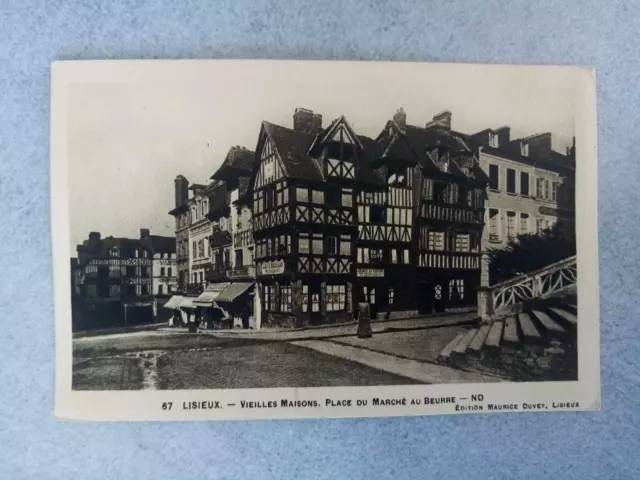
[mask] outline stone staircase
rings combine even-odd
[[[522,304],[518,312],[511,313],[488,324],[484,324],[460,334],[447,344],[440,353],[438,359],[441,363],[463,369],[488,373],[517,381],[550,380],[562,380],[577,379],[577,357],[576,353],[577,331],[577,300],[575,295],[564,296],[533,300]]]

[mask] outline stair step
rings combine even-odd
[[[465,333],[463,337],[455,347],[453,350],[453,354],[464,354],[467,348],[476,334],[478,329],[470,329]]]
[[[490,331],[491,325],[482,325],[478,330],[476,334],[469,345],[468,350],[470,354],[479,355],[481,350]]]
[[[560,317],[564,318],[569,323],[574,326],[577,326],[577,315],[574,314],[570,312],[559,308],[553,307],[549,308],[549,310],[550,310]]]
[[[499,349],[502,335],[503,325],[504,325],[502,321],[495,321],[491,326],[485,342],[485,346],[490,350],[495,350]]]
[[[538,344],[542,343],[543,337],[535,326],[533,321],[530,315],[526,313],[519,313],[518,318],[521,329],[523,336],[523,340],[525,343]]]
[[[517,333],[517,321],[515,316],[511,316],[506,318],[504,332],[503,342],[505,345],[514,346],[520,342]]]
[[[454,337],[443,349],[439,354],[439,358],[443,360],[449,359],[453,350],[464,336],[464,333],[460,333]]]
[[[549,333],[553,336],[555,334],[561,334],[565,333],[565,329],[554,320],[546,313],[535,309],[532,313],[538,320],[547,331]]]

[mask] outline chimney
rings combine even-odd
[[[527,144],[529,145],[529,156],[536,158],[549,158],[551,154],[552,148],[552,134],[547,132],[529,137],[525,139]]]
[[[510,127],[506,126],[504,126],[495,130],[495,134],[499,135],[498,136],[498,146],[501,147],[506,146],[510,141]]]
[[[566,153],[568,157],[574,157],[575,155],[575,135],[572,140],[572,144],[566,148]]]
[[[150,229],[146,228],[141,228],[140,231],[140,237],[141,239],[146,238],[150,236]]]
[[[293,129],[298,132],[310,133],[314,135],[318,133],[322,130],[322,114],[316,114],[311,110],[303,108],[296,108],[293,117]]]
[[[400,129],[403,130],[406,128],[406,119],[407,117],[405,112],[401,106],[396,112],[393,117],[393,120]]]
[[[436,124],[446,128],[449,129],[451,128],[451,121],[452,113],[449,111],[443,111],[443,112],[436,114],[433,118],[433,122],[430,122],[430,124]]]
[[[184,204],[188,201],[189,187],[189,183],[187,179],[182,175],[178,175],[174,181],[175,185],[175,206],[176,208]]]
[[[89,245],[94,245],[99,242],[100,242],[101,238],[101,236],[100,232],[90,232],[89,235]]]

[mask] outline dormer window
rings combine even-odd
[[[489,143],[490,147],[497,148],[499,147],[499,138],[497,133],[490,133],[489,136]]]
[[[529,154],[529,145],[526,143],[521,143],[521,155],[526,156],[530,155]]]

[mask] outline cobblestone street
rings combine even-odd
[[[190,333],[180,330],[139,331],[74,339],[73,387],[78,390],[193,389],[209,389],[401,385],[420,383],[451,383],[497,381],[490,376],[467,372],[436,364],[437,353],[453,338],[466,328],[459,325],[447,325],[447,319],[442,318],[442,325],[419,329],[415,320],[393,324],[398,330],[389,329],[382,324],[376,326],[374,336],[363,340],[355,336],[355,326],[340,326],[317,330],[279,332],[217,331]]]

